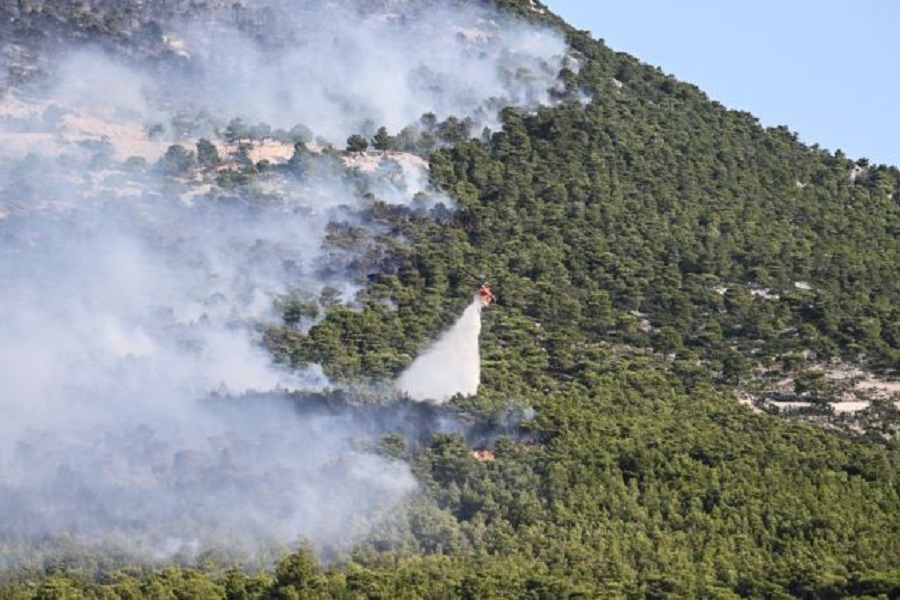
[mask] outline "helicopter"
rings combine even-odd
[[[477,276],[472,273],[467,273],[478,282],[478,289],[477,294],[480,300],[482,309],[488,308],[493,303],[497,303],[498,301],[497,297],[493,292],[487,279],[483,276]]]
[[[478,293],[481,301],[482,308],[488,308],[492,303],[496,303],[497,299],[490,288],[489,284],[486,282],[482,282],[479,287]]]

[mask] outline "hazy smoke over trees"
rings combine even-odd
[[[367,520],[391,507],[416,485],[408,467],[361,450],[357,440],[376,433],[341,415],[304,415],[286,403],[241,404],[238,412],[204,400],[214,393],[239,395],[252,390],[320,390],[329,385],[318,368],[292,373],[274,366],[259,345],[258,325],[278,319],[272,306],[279,296],[298,289],[316,299],[325,289],[350,302],[360,282],[329,264],[350,259],[323,246],[329,222],[360,224],[369,191],[385,202],[410,204],[426,175],[406,164],[363,175],[336,167],[305,174],[258,173],[250,188],[231,191],[198,176],[167,178],[151,167],[172,142],[193,149],[198,137],[215,137],[234,117],[288,129],[301,124],[336,143],[382,124],[395,133],[427,112],[491,123],[498,105],[544,102],[563,60],[564,44],[557,36],[478,11],[427,9],[421,3],[402,3],[396,12],[353,4],[321,1],[256,5],[242,16],[185,17],[159,24],[177,59],[161,77],[159,66],[88,49],[72,50],[40,90],[5,90],[0,111],[0,393],[0,538],[19,542],[70,534],[89,543],[118,538],[130,548],[162,553],[225,543],[246,549],[265,541],[291,543],[303,536],[318,545],[348,543],[364,532]],[[161,122],[162,140],[147,134]],[[477,375],[460,391],[475,391]]]
[[[384,125],[393,133],[416,121],[425,112],[432,112],[441,120],[451,115],[473,118],[478,125],[495,124],[497,109],[504,105],[532,106],[549,101],[548,90],[555,88],[566,47],[558,33],[537,29],[486,10],[462,5],[411,1],[392,4],[392,10],[376,3],[351,3],[357,10],[348,10],[348,3],[323,2],[289,3],[263,15],[278,23],[255,36],[231,26],[211,27],[190,22],[172,25],[172,34],[190,67],[190,77],[203,83],[199,87],[183,86],[182,91],[199,91],[192,99],[203,104],[213,103],[222,111],[287,127],[299,122],[313,126],[316,134],[337,141],[372,126]]]

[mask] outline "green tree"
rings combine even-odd
[[[357,152],[359,153],[364,152],[368,149],[369,143],[366,138],[358,134],[353,134],[347,139],[346,148],[348,152]]]
[[[189,174],[195,167],[197,163],[196,156],[193,152],[188,150],[180,145],[176,144],[169,147],[163,157],[161,157],[158,164],[159,169],[164,173],[171,176],[183,176]]]
[[[373,146],[376,150],[383,151],[388,151],[393,149],[394,141],[392,137],[388,134],[387,129],[382,125],[377,131],[373,139]]]
[[[201,138],[196,144],[196,155],[198,164],[203,168],[208,169],[217,167],[221,162],[218,150],[214,144],[205,138]]]

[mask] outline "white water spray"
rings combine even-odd
[[[476,394],[480,381],[480,366],[479,337],[481,326],[481,301],[477,296],[464,312],[458,321],[418,358],[411,365],[399,378],[396,385],[398,389],[416,400],[433,402],[441,404],[457,394],[470,395]]]

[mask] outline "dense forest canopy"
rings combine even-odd
[[[453,3],[459,11],[497,8],[519,25],[565,38],[565,56],[519,56],[501,44],[502,90],[526,90],[516,101],[461,102],[472,114],[439,114],[428,108],[414,121],[400,125],[363,119],[329,139],[315,122],[256,124],[241,115],[196,111],[148,124],[146,135],[165,148],[153,161],[133,156],[120,161],[108,144],[84,144],[86,172],[121,171],[116,186],[147,186],[137,205],[154,227],[121,221],[165,248],[163,264],[193,278],[204,247],[190,235],[191,218],[230,242],[215,259],[240,250],[240,286],[263,274],[275,290],[275,319],[259,318],[252,298],[222,317],[223,332],[244,321],[279,370],[328,382],[312,391],[212,395],[236,431],[273,421],[239,416],[277,397],[276,421],[316,419],[355,438],[327,447],[341,456],[306,461],[336,490],[378,492],[392,501],[370,502],[356,516],[372,525],[362,537],[341,545],[314,527],[255,553],[238,544],[155,558],[58,532],[35,543],[10,523],[2,523],[3,598],[129,597],[292,598],[898,597],[900,591],[900,458],[897,380],[900,362],[900,169],[804,145],[785,127],[765,128],[750,114],[726,109],[697,89],[573,29],[533,0]],[[5,37],[3,94],[27,88],[46,68],[37,49],[87,39],[136,57],[150,54],[159,73],[180,73],[185,66],[163,31],[171,17],[224,19],[277,48],[296,41],[276,13],[217,3],[52,3],[0,2]],[[473,277],[487,277],[500,302],[480,314],[480,391],[439,406],[413,402],[386,386],[463,313],[477,285]],[[28,203],[43,209],[46,178],[68,160],[28,156],[3,160],[1,228],[26,252]],[[278,511],[303,492],[309,501],[341,503],[332,491],[311,493],[278,481],[307,473],[277,459],[263,476],[240,480],[263,497]],[[222,491],[244,466],[236,455],[223,472],[197,453],[183,455],[164,477],[217,473]],[[291,262],[291,252],[311,252],[291,236],[260,238],[299,216],[322,227],[302,230],[316,244],[314,264]],[[349,14],[411,9],[404,19],[416,24],[433,6],[425,2],[335,3]],[[2,505],[19,512],[30,492],[2,473]],[[357,475],[359,464],[391,474],[391,487]],[[125,214],[111,195],[87,219]],[[291,198],[343,197],[325,212]],[[456,37],[462,53],[484,41],[468,29]],[[438,67],[418,80],[431,94],[443,83]],[[272,452],[314,453],[309,446],[273,443]],[[147,489],[167,499],[197,501],[196,495],[169,495],[164,485]],[[374,107],[347,94],[339,101],[362,110]],[[161,444],[158,433],[145,447],[134,441],[135,456]],[[236,232],[250,223],[267,224],[244,239]],[[229,290],[210,276],[221,305]],[[427,162],[427,182],[408,175]],[[330,439],[298,424],[303,437]],[[218,326],[210,308],[201,328]],[[535,80],[548,85],[537,103]],[[0,130],[15,135],[24,119]],[[188,209],[171,197],[192,197]]]

